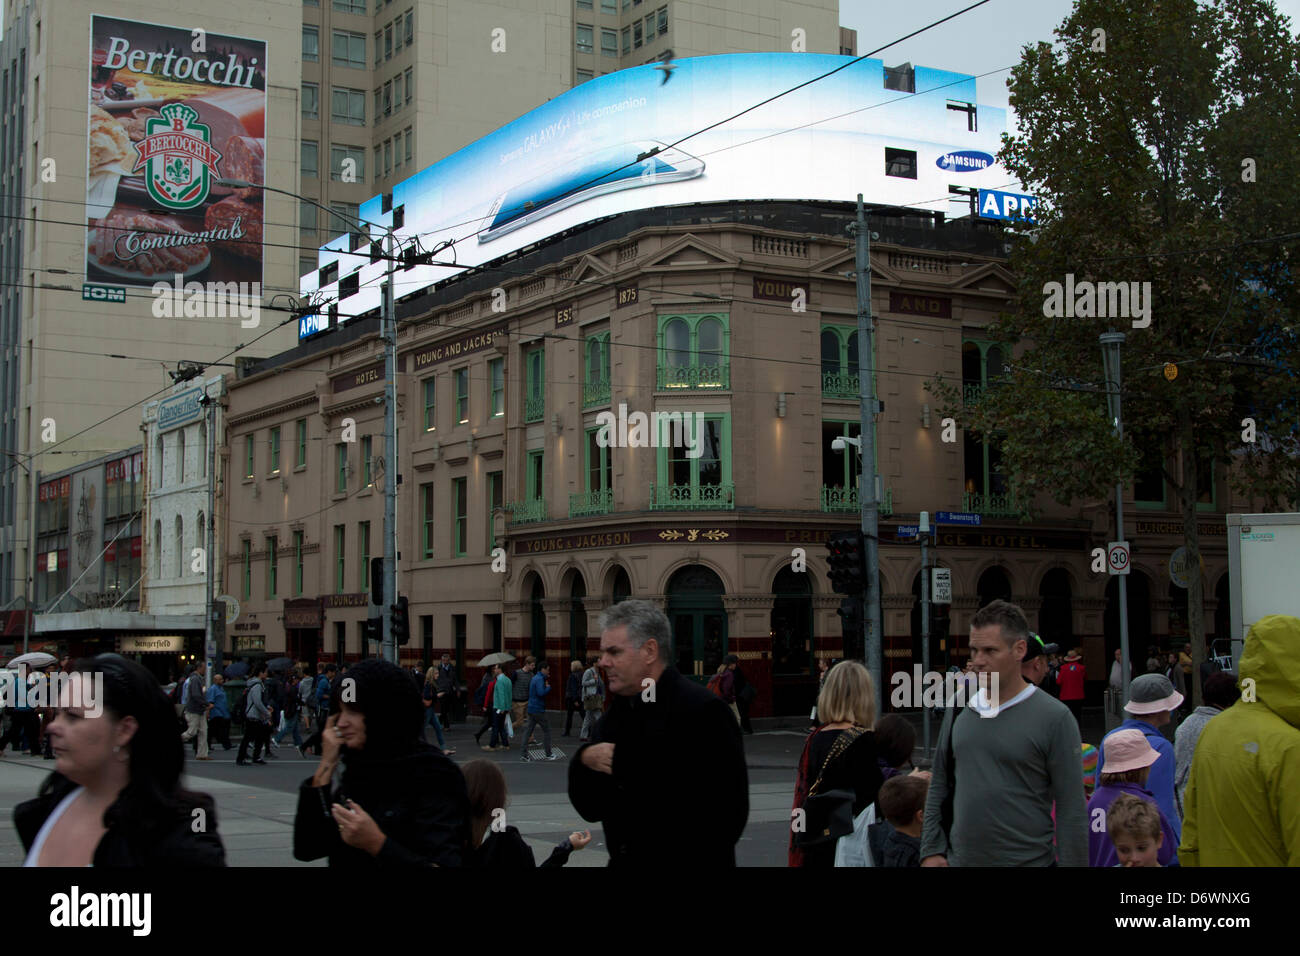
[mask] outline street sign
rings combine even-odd
[[[931,597],[932,603],[941,604],[952,604],[951,569],[945,568],[932,568]]]
[[[915,538],[919,533],[919,525],[899,525],[896,530],[896,538]]]
[[[978,194],[979,217],[984,218],[1010,220],[1023,220],[1034,223],[1034,212],[1037,202],[1036,198],[1027,195],[988,189],[979,189]]]
[[[1108,573],[1114,575],[1126,575],[1130,573],[1130,547],[1127,541],[1109,543],[1107,550],[1107,563]]]
[[[980,526],[982,522],[981,516],[977,513],[965,513],[940,511],[936,513],[935,520],[937,524],[954,524],[976,526]]]
[[[1191,574],[1188,565],[1188,556],[1186,546],[1181,546],[1172,553],[1169,562],[1169,573],[1174,584],[1181,588],[1186,589],[1190,586]],[[1200,562],[1201,570],[1204,574],[1204,559],[1201,555]]]
[[[219,595],[217,600],[225,602],[226,606],[226,622],[227,626],[232,625],[238,618],[241,610],[238,602],[232,595]]]

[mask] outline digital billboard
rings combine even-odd
[[[394,294],[399,298],[581,223],[628,210],[736,199],[851,200],[860,192],[871,203],[949,210],[950,187],[984,188],[1017,187],[1013,178],[994,160],[1006,122],[1004,109],[977,106],[975,77],[917,66],[911,78],[914,92],[886,88],[883,61],[807,53],[758,53],[696,57],[677,61],[670,75],[648,64],[589,80],[394,186],[391,205],[404,211],[399,240],[418,235],[423,250],[453,239],[455,266],[420,265],[398,271]],[[320,249],[317,270],[301,278],[300,290],[339,304],[339,323],[379,307],[384,261],[370,262],[368,246],[352,252],[348,236],[336,237]],[[387,228],[393,221],[379,195],[360,206],[360,218]],[[846,68],[711,129],[705,127],[846,64]],[[338,280],[355,274],[356,290],[340,300]],[[321,316],[302,321],[300,337],[322,330]],[[382,240],[383,230],[369,226],[368,240]],[[452,261],[450,249],[435,258]]]
[[[89,53],[86,260],[89,280],[135,286],[174,281],[177,273],[187,280],[249,284],[262,281],[263,198],[261,189],[229,189],[215,184],[220,176],[263,183],[265,176],[266,42],[191,29],[92,15]]]

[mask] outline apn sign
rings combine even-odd
[[[978,196],[979,217],[984,218],[1010,220],[1023,220],[1031,223],[1035,222],[1033,213],[1037,203],[1035,198],[1027,195],[1004,192],[988,189],[980,189]]]

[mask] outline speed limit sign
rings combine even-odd
[[[1127,541],[1109,543],[1107,550],[1107,563],[1108,573],[1115,575],[1126,575],[1130,573],[1130,547]]]

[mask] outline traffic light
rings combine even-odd
[[[397,645],[406,645],[409,641],[408,600],[406,596],[400,596],[397,604],[390,606],[391,620],[391,629],[394,640]]]
[[[866,591],[866,568],[864,536],[860,530],[846,532],[838,532],[831,535],[827,543],[830,581],[834,592],[854,596],[860,596]]]
[[[378,642],[382,639],[382,617],[371,617],[366,620],[365,625],[365,636],[367,640]]]
[[[845,659],[860,659],[863,655],[863,633],[864,617],[863,602],[861,598],[853,597],[843,599],[837,613],[841,617],[844,653]]]
[[[372,604],[381,607],[384,602],[383,557],[379,556],[370,558],[370,574],[372,590],[371,599]]]

